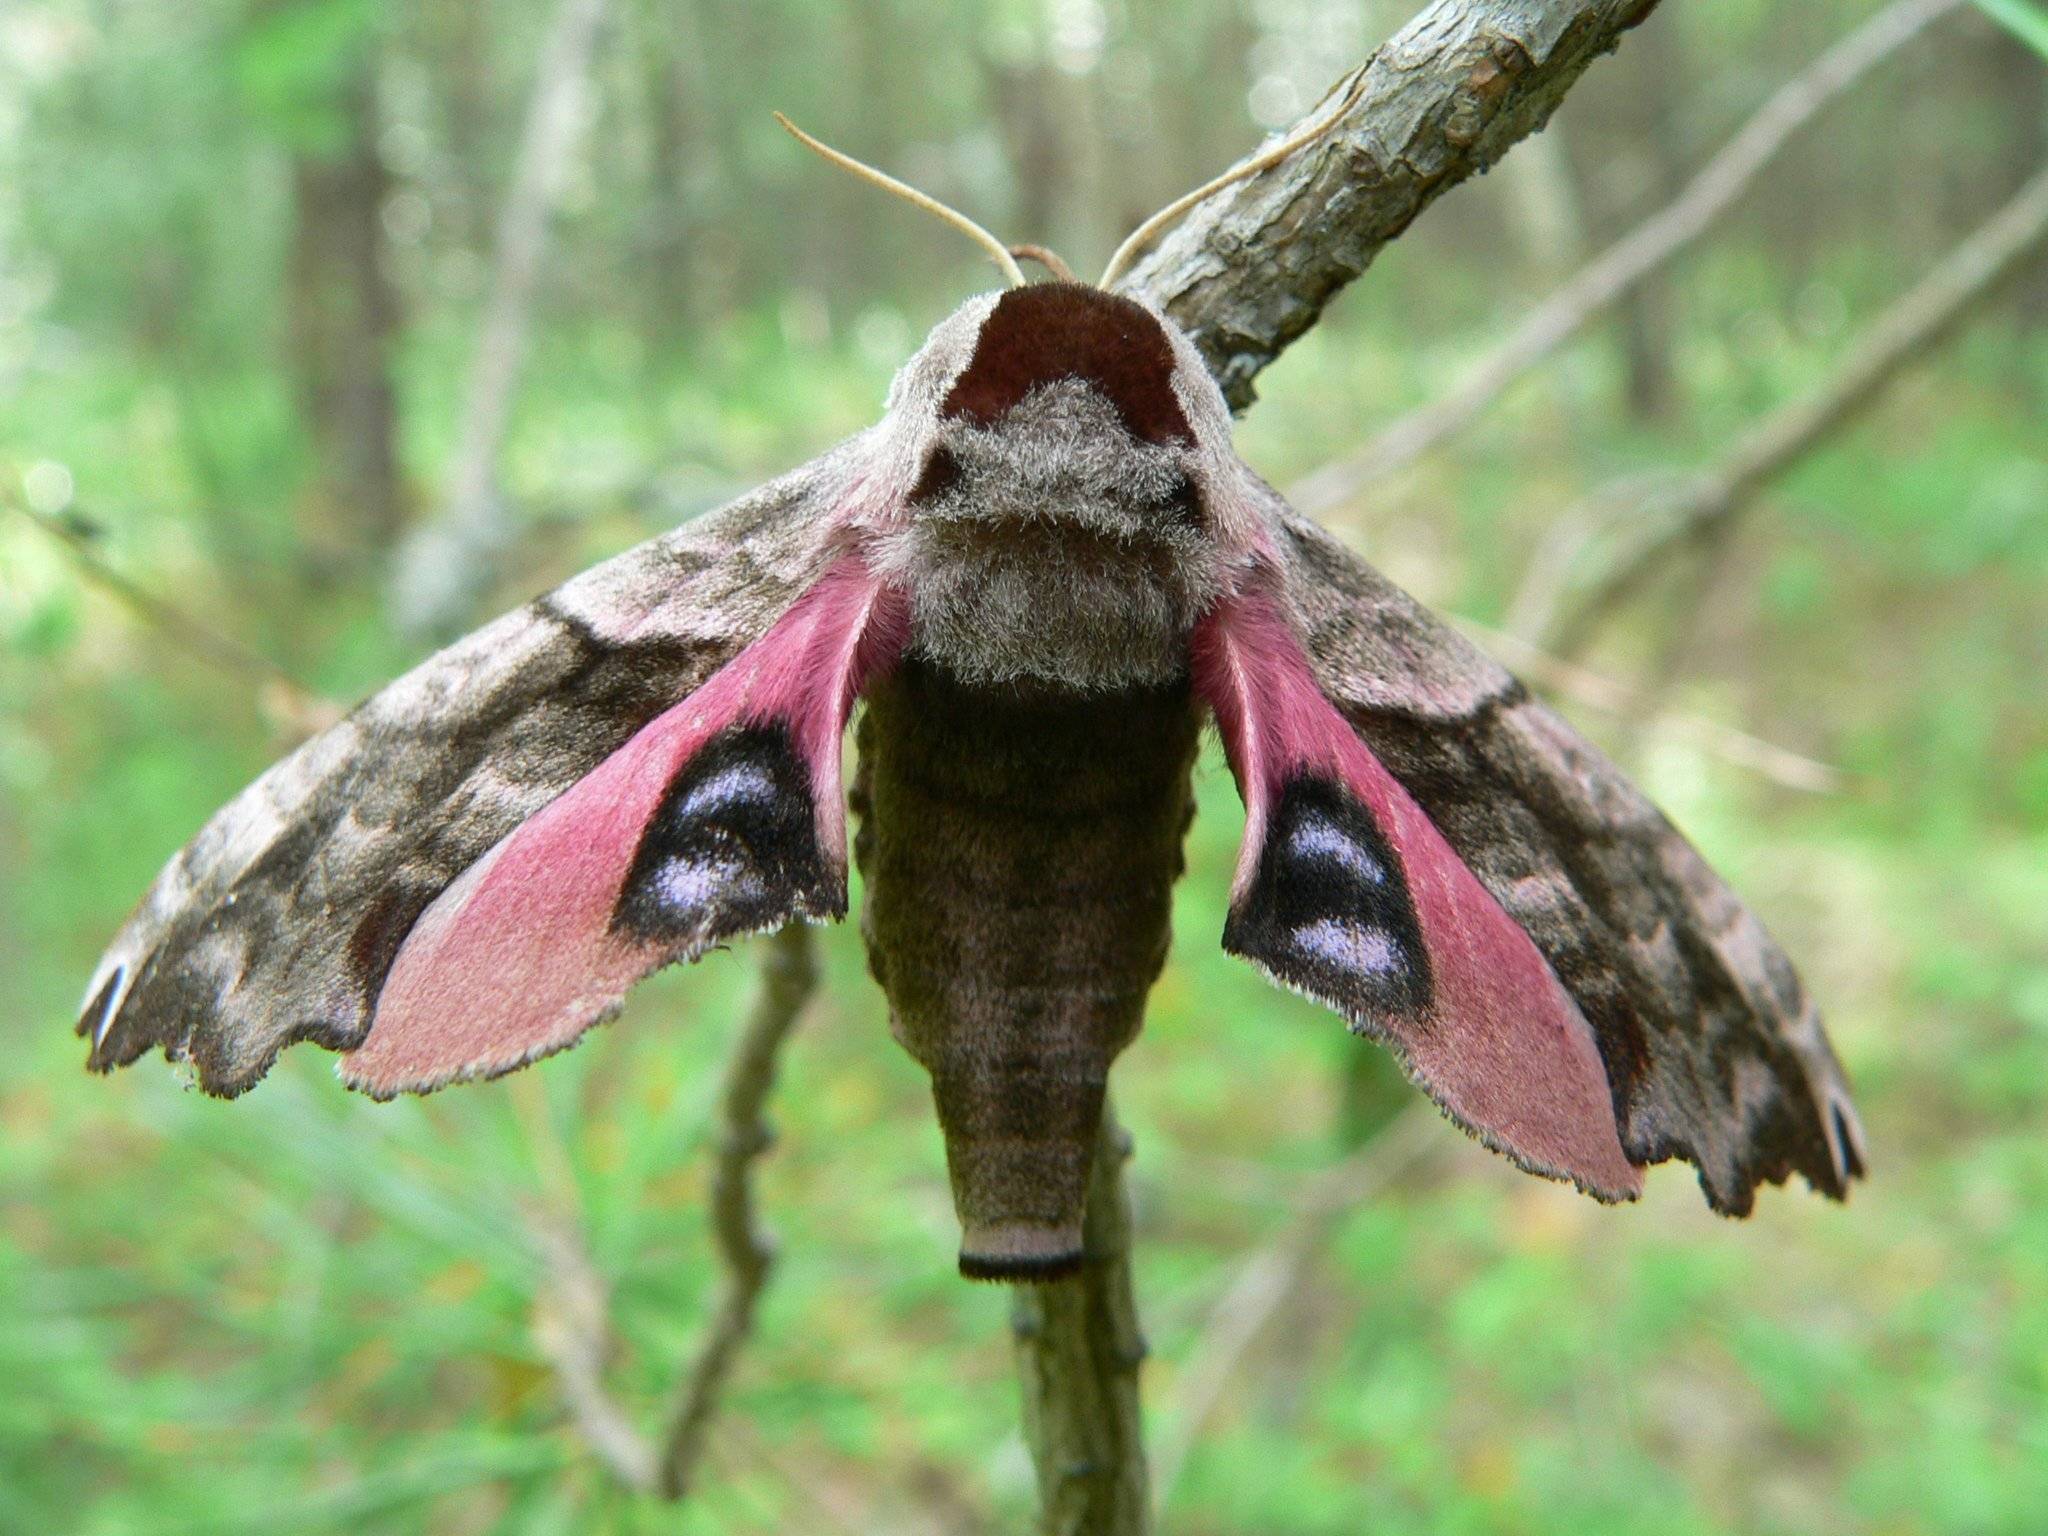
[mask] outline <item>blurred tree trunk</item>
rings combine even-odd
[[[1064,173],[1067,160],[1050,84],[1051,68],[1039,59],[1028,63],[988,63],[989,92],[1017,187],[1017,201],[1013,213],[1014,239],[1057,245],[1056,211],[1064,199]]]
[[[642,46],[637,51],[645,68],[652,196],[646,214],[645,238],[652,326],[659,336],[672,341],[684,332],[695,314],[687,212],[702,167],[719,162],[706,112],[708,83],[695,0],[646,0],[641,8]]]
[[[347,131],[339,148],[295,150],[292,168],[294,214],[288,278],[291,359],[299,400],[315,456],[315,477],[304,540],[315,564],[359,565],[391,548],[402,525],[404,506],[397,450],[396,402],[388,356],[402,319],[399,296],[388,266],[381,214],[391,183],[378,151],[380,121],[375,50],[368,50],[343,91]]]
[[[1544,133],[1531,138],[1514,158],[1504,163],[1500,176],[1507,193],[1510,213],[1530,264],[1546,291],[1564,280],[1586,262],[1588,241],[1569,144],[1571,137],[1564,122],[1554,122]]]
[[[433,0],[422,7],[418,29],[434,85],[433,100],[447,137],[447,167],[455,197],[436,200],[434,226],[438,238],[476,249],[487,243],[497,160],[492,148],[502,141],[494,111],[493,49],[488,7],[476,0]]]
[[[1543,291],[1553,291],[1587,265],[1588,241],[1578,179],[1574,174],[1569,123],[1554,120],[1545,131],[1523,143],[1495,177],[1506,196],[1509,217],[1526,252],[1526,267]],[[1569,444],[1579,439],[1587,404],[1598,395],[1587,383],[1594,376],[1590,357],[1572,356],[1551,372],[1545,386],[1561,444]]]
[[[609,0],[561,0],[542,42],[518,152],[497,224],[492,275],[466,382],[455,450],[448,469],[447,505],[439,518],[414,532],[392,562],[392,607],[399,626],[415,636],[453,637],[488,587],[513,527],[500,494],[498,468],[528,350],[531,313],[548,247],[549,225],[587,124],[585,106],[599,36]]]
[[[1683,171],[1683,137],[1676,113],[1685,63],[1675,13],[1653,17],[1641,26],[1603,84],[1609,109],[1600,139],[1627,146],[1608,166],[1583,168],[1586,207],[1591,211],[1597,243],[1604,245],[1619,237],[1640,217],[1642,209],[1665,206],[1678,191]],[[1673,362],[1672,288],[1667,273],[1650,272],[1617,300],[1616,321],[1625,370],[1624,400],[1631,416],[1638,421],[1665,421],[1675,414],[1679,401]]]

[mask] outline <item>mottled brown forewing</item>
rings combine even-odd
[[[433,656],[275,766],[217,815],[164,870],[100,964],[78,1030],[94,1040],[90,1065],[107,1071],[159,1046],[171,1059],[190,1059],[206,1091],[233,1096],[257,1082],[284,1046],[305,1038],[339,1051],[359,1044],[398,946],[426,906],[484,853],[766,630],[825,565],[828,512],[846,488],[858,458],[857,439],[738,502],[606,562]]]

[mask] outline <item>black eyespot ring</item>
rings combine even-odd
[[[937,499],[954,487],[961,477],[962,471],[958,460],[951,450],[942,445],[934,448],[928,457],[918,480],[906,498],[911,505],[925,504]]]

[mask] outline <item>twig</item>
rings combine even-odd
[[[1719,592],[1728,579],[1735,562],[1734,523],[1723,520],[1697,541],[1699,558],[1672,602],[1658,616],[1663,632],[1656,642],[1649,665],[1641,670],[1629,708],[1621,716],[1617,752],[1627,762],[1639,755],[1646,736],[1668,714],[1667,703],[1681,682]]]
[[[764,1102],[775,1081],[778,1053],[816,986],[817,974],[809,925],[794,920],[765,942],[761,990],[728,1062],[722,1098],[722,1137],[712,1185],[713,1230],[727,1277],[718,1312],[676,1396],[659,1460],[659,1493],[674,1501],[686,1497],[724,1384],[739,1349],[749,1335],[756,1307],[774,1262],[773,1238],[759,1225],[751,1181],[753,1163],[772,1143],[773,1135],[764,1118]]]
[[[533,1325],[536,1344],[555,1372],[573,1425],[599,1458],[625,1486],[644,1493],[654,1491],[655,1461],[653,1450],[605,1387],[603,1374],[614,1343],[608,1285],[583,1245],[580,1201],[569,1153],[548,1107],[544,1083],[531,1073],[512,1077],[506,1091],[535,1158],[541,1186],[539,1197],[521,1203],[544,1279],[536,1294]]]
[[[1548,634],[1577,571],[1589,551],[1623,524],[1662,514],[1682,487],[1682,477],[1668,467],[1659,466],[1645,471],[1618,476],[1588,492],[1545,528],[1503,617],[1506,629],[1519,636]]]
[[[1963,0],[1898,0],[1828,49],[1803,72],[1782,86],[1697,174],[1678,197],[1592,260],[1534,309],[1448,393],[1394,421],[1357,452],[1308,475],[1289,490],[1290,501],[1310,516],[1321,516],[1469,426],[1509,386],[1701,234],[1736,201],[1770,160],[1823,108]]]
[[[1084,1226],[1084,1263],[1081,1273],[1068,1279],[1015,1287],[1012,1323],[1023,1396],[1023,1422],[1039,1485],[1042,1530],[1049,1536],[1142,1536],[1149,1528],[1149,1503],[1137,1377],[1147,1350],[1139,1324],[1131,1274],[1131,1217],[1122,1172],[1132,1147],[1106,1103],[1092,1170]]]
[[[1653,10],[1656,0],[1433,0],[1357,72],[1358,98],[1327,134],[1284,163],[1200,203],[1119,285],[1161,305],[1191,334],[1235,410],[1250,405],[1256,374],[1315,323],[1324,305],[1444,191],[1492,164],[1517,141],[1540,128],[1585,68]]]
[[[761,945],[762,977],[756,1000],[728,1058],[721,1102],[721,1136],[711,1188],[715,1242],[727,1275],[719,1307],[676,1394],[667,1430],[659,1449],[644,1439],[603,1385],[604,1364],[612,1343],[607,1287],[580,1242],[570,1189],[561,1173],[552,1178],[554,1210],[536,1210],[530,1218],[546,1277],[536,1318],[536,1339],[554,1371],[578,1433],[626,1487],[675,1502],[687,1497],[730,1368],[747,1336],[775,1257],[771,1237],[758,1225],[751,1180],[753,1164],[774,1140],[764,1118],[764,1105],[775,1079],[778,1053],[816,986],[810,929],[800,921],[789,924]],[[525,1118],[542,1160],[544,1177],[565,1160],[549,1153],[550,1127],[543,1108],[524,1102]]]
[[[1648,696],[1643,688],[1629,686],[1554,655],[1508,631],[1495,629],[1455,615],[1453,622],[1505,658],[1511,668],[1542,689],[1628,721],[1648,713]],[[1666,717],[1668,723],[1696,739],[1702,747],[1732,764],[1749,769],[1785,787],[1813,794],[1837,793],[1847,782],[1842,770],[1726,724],[1699,715],[1679,714]]]
[[[1606,620],[1643,588],[1673,553],[1696,542],[1716,526],[1736,519],[1768,484],[1874,400],[1899,372],[1939,343],[1972,308],[2023,266],[2048,239],[2048,169],[2043,169],[1984,224],[1949,252],[1921,282],[1884,312],[1855,343],[1847,361],[1823,388],[1762,418],[1707,468],[1692,476],[1658,528],[1645,534],[1556,626],[1547,648],[1562,658],[1572,659]]]
[[[345,710],[306,686],[286,668],[197,619],[178,606],[140,586],[108,563],[94,548],[91,536],[62,518],[46,515],[0,492],[0,504],[17,513],[63,547],[84,576],[127,608],[136,618],[197,659],[256,685],[259,705],[277,724],[308,737],[338,722]]]
[[[625,1486],[643,1494],[655,1491],[656,1461],[653,1450],[604,1386],[604,1368],[612,1342],[608,1288],[584,1248],[574,1223],[557,1212],[530,1211],[529,1222],[547,1279],[535,1309],[535,1341],[553,1369],[572,1421],[583,1440]]]
[[[1293,1219],[1272,1243],[1245,1261],[1232,1285],[1219,1297],[1181,1375],[1175,1411],[1157,1457],[1159,1509],[1169,1508],[1190,1452],[1212,1423],[1229,1384],[1256,1342],[1296,1295],[1317,1254],[1325,1248],[1348,1213],[1405,1174],[1437,1140],[1439,1116],[1420,1101],[1403,1110],[1372,1142],[1308,1180],[1297,1201]]]
[[[563,0],[543,45],[511,183],[499,220],[491,285],[467,384],[444,514],[405,542],[394,574],[393,607],[399,625],[413,635],[438,636],[459,625],[492,576],[496,558],[510,535],[498,490],[497,468],[526,351],[532,302],[547,244],[549,220],[565,183],[573,151],[584,125],[584,103],[591,61],[608,0]]]

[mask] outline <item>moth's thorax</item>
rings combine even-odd
[[[867,525],[878,570],[910,596],[912,647],[968,682],[1037,681],[1090,692],[1160,683],[1184,674],[1192,626],[1222,590],[1224,569],[1249,536],[1236,509],[1227,409],[1191,343],[1161,313],[1127,297],[1074,283],[1048,283],[972,300],[939,326],[891,389],[894,500],[889,515]]]
[[[1092,690],[1162,682],[1184,671],[1188,635],[1217,588],[1214,550],[1180,445],[1144,443],[1129,436],[1112,404],[1084,380],[1071,379],[1040,385],[990,427],[958,419],[944,423],[891,554],[911,595],[913,646],[969,681],[1039,680]]]

